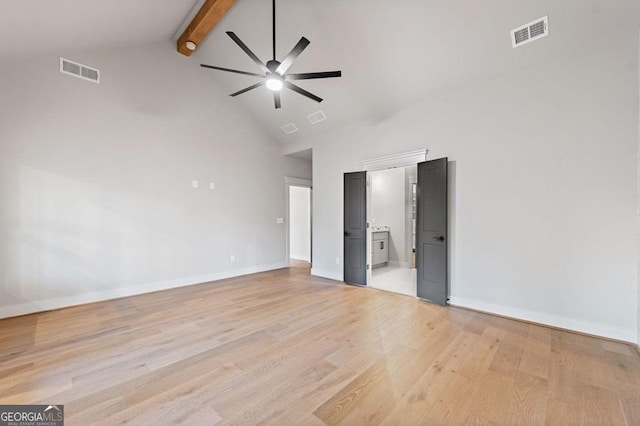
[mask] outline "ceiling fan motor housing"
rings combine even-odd
[[[266,67],[273,73],[275,73],[277,68],[279,67],[281,63],[279,61],[275,60],[270,60],[266,63]]]

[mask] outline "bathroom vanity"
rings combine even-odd
[[[388,248],[389,244],[389,231],[373,231],[372,234],[372,266],[374,267],[387,264],[389,259],[389,252]]]

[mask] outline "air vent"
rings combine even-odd
[[[78,63],[69,60],[61,57],[60,60],[60,72],[69,75],[86,80],[96,83],[100,84],[100,71],[94,68]]]
[[[293,123],[289,123],[281,127],[282,131],[286,134],[290,134],[294,133],[298,131],[298,127]]]
[[[511,31],[511,36],[512,46],[515,48],[546,36],[548,35],[548,17],[545,16],[523,26],[517,28]]]
[[[321,110],[308,115],[307,116],[308,121],[312,124],[315,124],[320,122],[326,120],[327,118],[324,112]]]

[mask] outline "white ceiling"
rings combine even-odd
[[[195,0],[5,0],[0,1],[0,59],[37,55],[42,53],[97,48],[104,48],[134,44],[142,44],[155,41],[171,39],[194,5]]]
[[[342,70],[343,78],[299,82],[300,86],[324,98],[324,102],[318,104],[290,91],[282,93],[282,110],[275,110],[270,92],[263,87],[229,100],[244,105],[249,117],[256,120],[275,138],[285,145],[299,142],[313,135],[362,119],[382,120],[410,104],[429,99],[546,61],[592,42],[621,26],[639,26],[640,0],[416,0],[278,0],[278,59],[282,59],[302,35],[312,42],[289,71],[296,72]],[[99,48],[172,39],[189,14],[196,0],[52,0],[42,1],[4,0],[0,6],[0,59],[66,49]],[[257,72],[257,67],[224,32],[233,31],[264,61],[271,59],[271,0],[238,0],[235,5],[191,58],[195,64],[200,62]],[[550,37],[516,49],[511,48],[509,30],[545,15],[549,16]],[[258,81],[252,77],[201,69],[223,84],[231,93]],[[320,109],[326,113],[328,120],[312,126],[305,116]],[[301,131],[286,136],[279,127],[290,122],[297,124]]]

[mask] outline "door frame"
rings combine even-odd
[[[285,177],[285,189],[286,193],[285,198],[285,219],[286,249],[285,247],[286,263],[288,268],[290,265],[290,187],[301,187],[310,189],[310,263],[313,264],[313,207],[312,184],[312,180],[301,178],[289,177]]]
[[[371,224],[371,202],[372,198],[371,189],[371,172],[392,168],[411,166],[426,161],[428,150],[425,149],[411,151],[383,156],[361,161],[362,170],[367,172],[367,223]],[[366,281],[367,285],[371,285],[372,277],[371,257],[372,237],[371,227],[367,226],[367,233],[366,245],[367,255],[367,263],[369,267],[367,270],[367,277]]]
[[[415,268],[415,263],[412,261],[415,248],[414,245],[414,237],[417,235],[412,232],[418,228],[414,229],[414,219],[417,225],[417,199],[416,202],[416,218],[413,219],[413,185],[417,185],[417,171],[415,176],[411,176],[407,181],[407,186],[405,189],[405,194],[409,194],[409,199],[405,201],[405,207],[407,210],[405,213],[406,238],[405,243],[405,249],[406,257],[405,261],[410,265],[408,266]]]

